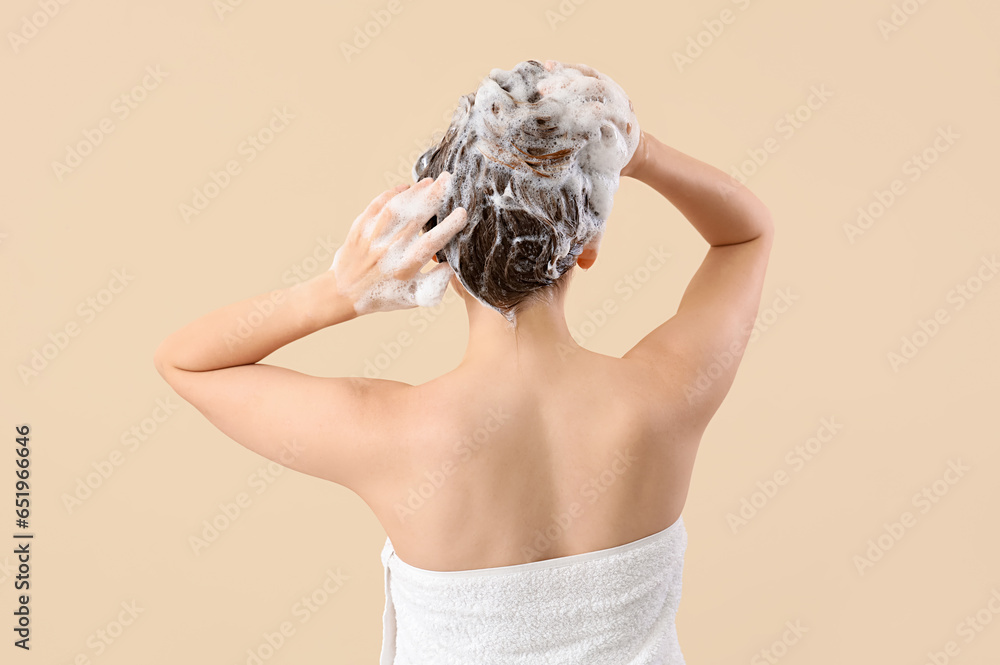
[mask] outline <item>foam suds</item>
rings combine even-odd
[[[589,204],[580,210],[580,219],[555,220],[557,245],[545,273],[551,280],[559,279],[558,262],[569,254],[574,244],[581,245],[596,239],[599,245],[619,182],[621,169],[629,162],[639,143],[639,126],[626,92],[610,78],[600,73],[597,78],[554,61],[551,72],[536,61],[524,61],[511,70],[493,69],[473,95],[463,96],[451,122],[458,132],[457,144],[468,143],[493,161],[511,167],[511,180],[503,191],[484,192],[495,208],[520,210],[544,217],[544,213],[533,206],[532,200],[557,197],[559,190],[570,191]],[[444,166],[453,176],[446,199],[459,205],[472,199],[472,188],[480,186],[464,161],[456,158]],[[443,252],[466,288],[475,296],[475,291],[462,279],[457,242],[452,240]],[[435,152],[433,147],[418,159],[412,172],[415,181]],[[571,159],[549,161],[543,165],[533,157],[545,157],[562,150],[573,155]],[[479,301],[505,315],[513,326],[515,318],[476,296]],[[521,236],[513,242],[541,241],[536,236]]]

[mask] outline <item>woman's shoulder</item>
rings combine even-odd
[[[641,358],[631,357],[618,357],[594,353],[587,362],[591,365],[589,373],[599,393],[606,396],[606,405],[603,411],[608,418],[630,419],[651,437],[678,436],[696,432],[700,426],[700,415],[687,395],[692,386],[685,384],[685,376],[680,372],[673,374],[660,366],[653,366]]]

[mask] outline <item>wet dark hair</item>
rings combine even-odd
[[[494,102],[481,127],[486,127],[485,136],[466,126],[476,102],[476,92],[462,96],[442,141],[425,152],[413,166],[413,179],[434,178],[447,169],[453,179],[440,213],[424,227],[428,230],[453,209],[461,206],[467,211],[468,223],[438,254],[438,260],[449,263],[464,286],[473,296],[500,311],[510,320],[532,302],[549,301],[557,289],[563,288],[569,273],[588,240],[577,236],[581,218],[588,206],[589,189],[567,185],[546,189],[530,185],[539,178],[552,178],[572,164],[582,144],[578,137],[567,137],[550,115],[552,107],[540,102],[536,92],[524,102],[509,95]],[[536,78],[545,74],[544,66],[535,61],[526,61],[511,71],[490,74],[508,94],[513,86],[504,84],[510,77]],[[514,151],[500,149],[503,139],[513,142]],[[507,112],[517,109],[516,121]]]

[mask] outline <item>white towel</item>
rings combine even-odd
[[[398,558],[388,537],[382,552],[386,597],[380,665],[592,665],[681,665],[685,664],[674,625],[681,592],[683,561],[688,536],[680,516],[670,527],[649,536],[614,548],[516,565],[465,571],[431,571],[411,566]]]

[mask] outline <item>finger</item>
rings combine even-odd
[[[443,263],[425,273],[420,273],[414,278],[416,282],[416,289],[414,295],[415,304],[419,306],[432,307],[437,306],[442,300],[451,278],[454,273],[449,264]]]
[[[446,171],[442,171],[437,178],[425,177],[400,196],[399,204],[403,205],[420,198],[424,196],[427,191],[436,188],[439,192],[451,177],[450,173]]]
[[[574,83],[574,90],[583,97],[590,98],[596,97],[599,101],[603,103],[607,100],[608,94],[608,90],[606,84],[600,79],[588,77],[582,77]]]
[[[420,193],[434,183],[434,179],[428,177],[423,179],[416,183],[397,186],[397,191],[393,197],[391,197],[397,207],[405,205],[415,197],[419,196]],[[382,208],[383,212],[386,211],[386,208]]]
[[[367,217],[374,216],[393,198],[410,187],[406,184],[401,184],[392,189],[384,191],[373,199],[361,214]]]
[[[373,224],[371,223],[376,216],[379,215],[389,201],[409,187],[409,185],[404,184],[383,192],[374,198],[356,219],[349,233],[354,236],[361,235],[367,237],[371,235]]]
[[[415,264],[421,267],[427,264],[435,254],[439,251],[460,231],[468,224],[468,216],[465,208],[456,208],[443,220],[437,224],[434,228],[420,236],[413,244],[407,252],[407,264]]]
[[[563,89],[570,89],[574,94],[575,100],[585,100],[596,99],[603,103],[608,98],[608,84],[602,79],[580,74],[580,76],[566,77],[551,77],[540,80],[537,86],[538,92],[544,95]]]
[[[447,172],[443,172],[438,178],[420,191],[415,193],[413,197],[407,201],[402,201],[398,210],[402,223],[398,225],[399,229],[398,233],[414,235],[441,209],[451,177]]]
[[[452,178],[451,174],[443,171],[436,180],[421,194],[416,197],[420,200],[414,211],[415,217],[410,220],[410,225],[419,228],[423,226],[440,210]]]
[[[596,78],[600,78],[599,72],[594,68],[582,63],[578,63],[574,64],[568,64],[563,66],[579,70],[582,73],[587,76],[591,76]]]
[[[375,237],[393,235],[398,231],[413,225],[426,223],[438,208],[443,197],[444,187],[450,174],[443,172],[438,178],[425,178],[398,195],[380,211],[375,221],[372,232]],[[433,200],[428,200],[427,196],[433,196]]]
[[[412,185],[409,186],[409,190],[406,195],[413,195],[420,190],[429,186],[435,182],[435,178],[428,176],[418,181]]]

